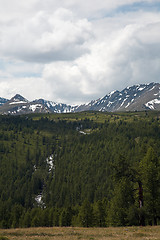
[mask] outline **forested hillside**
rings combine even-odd
[[[112,114],[110,113],[84,112],[73,114],[53,114],[17,116],[0,116],[0,228],[18,227],[57,226],[110,226],[160,224],[160,112],[144,112]]]

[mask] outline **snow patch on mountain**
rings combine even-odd
[[[110,97],[117,91],[115,90],[111,92],[107,95]]]
[[[151,90],[155,89],[156,86],[154,86],[148,91],[153,91]]]
[[[18,94],[9,100],[0,98],[0,114],[14,114],[12,115],[20,114],[25,114],[37,112],[38,113],[66,113],[88,111],[102,111],[102,112],[106,111],[110,112],[121,111],[140,111],[149,109],[152,110],[156,109],[160,110],[160,83],[150,83],[148,84],[140,84],[127,87],[121,91],[115,90],[111,92],[107,95],[103,97],[96,100],[93,100],[88,103],[80,105],[68,105],[63,103],[59,103],[52,101],[41,99],[37,99],[31,102],[26,99]]]
[[[124,99],[120,106],[121,107],[122,107],[127,99]]]
[[[160,104],[160,100],[158,99],[154,99],[150,101],[145,104],[146,107],[153,110],[155,109],[155,104]]]
[[[142,87],[138,88],[138,91],[141,91],[145,89],[145,87]]]
[[[42,105],[40,104],[33,104],[35,105],[31,105],[30,104],[29,109],[34,112],[38,109],[36,108],[42,108]]]
[[[130,102],[124,107],[127,108],[131,103]]]
[[[11,105],[16,104],[22,104],[27,102],[21,101],[14,101],[16,102],[12,102],[8,103]]]

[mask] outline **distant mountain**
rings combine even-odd
[[[4,102],[0,107],[0,114],[7,114],[16,115],[34,113],[61,113],[74,112],[76,108],[76,107],[71,106],[66,104],[53,102],[54,101],[49,101],[42,99],[38,99],[30,102],[22,96],[18,94],[17,94],[9,100],[4,101]]]
[[[123,111],[132,111],[155,110],[160,110],[160,83],[151,83],[149,84],[143,84],[135,85],[128,87],[121,91],[116,90],[103,97],[96,100],[92,100],[90,103],[77,106],[68,105],[63,103],[57,103],[52,101],[48,101],[43,99],[38,99],[30,102],[19,94],[17,94],[9,100],[8,99],[0,98],[0,114],[13,114],[11,115],[34,113],[67,113],[71,112],[92,111],[106,111],[110,112]]]
[[[158,83],[149,83],[151,84],[146,84],[134,85],[130,87],[128,87],[121,91],[121,92],[116,90],[110,93],[104,97],[84,105],[79,106],[78,111],[90,110],[101,111],[107,111],[111,112],[120,111],[132,111],[153,110],[160,110],[160,84]]]
[[[38,103],[44,105],[50,112],[57,113],[64,113],[73,112],[75,111],[77,106],[73,106],[61,103],[57,103],[52,101],[48,101],[43,99],[37,99],[39,100],[34,100],[33,103]]]
[[[17,93],[14,97],[7,101],[1,106],[0,107],[0,113],[3,114],[13,114],[11,115],[18,114],[26,114],[34,112],[40,113],[39,112],[43,113],[48,112],[48,110],[43,104],[33,103],[35,102],[30,102],[26,99],[20,95],[18,94]]]
[[[2,98],[0,96],[0,106],[4,104],[6,102],[10,100],[3,98]]]

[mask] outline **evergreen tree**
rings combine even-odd
[[[98,200],[94,205],[93,211],[94,215],[94,225],[98,227],[105,227],[106,225],[106,213],[105,209],[106,210],[104,205],[102,201],[100,200]]]
[[[60,216],[60,226],[70,226],[71,225],[72,215],[72,209],[70,208],[66,208],[68,209],[63,209]]]
[[[81,226],[86,227],[92,227],[93,225],[93,218],[94,220],[93,213],[93,209],[89,201],[88,200],[84,200],[84,201],[80,209],[79,215],[79,219]]]
[[[125,177],[122,177],[117,183],[113,192],[113,197],[110,202],[108,208],[107,225],[120,226],[131,225],[131,224],[128,220],[132,221],[129,216],[129,211],[128,213],[129,208],[133,208],[134,204],[133,189],[132,183],[128,181]]]
[[[20,205],[16,204],[12,209],[11,214],[12,223],[12,227],[15,228],[19,227],[20,223],[20,218],[23,213],[23,207]]]
[[[157,225],[157,218],[159,217],[160,213],[160,174],[159,176],[160,168],[158,160],[158,159],[152,147],[150,147],[142,161],[140,163],[140,172],[142,181],[144,200],[144,207],[147,217],[149,223],[152,224]]]
[[[28,210],[25,214],[22,220],[20,221],[22,221],[21,226],[24,227],[28,228],[31,227],[31,217],[30,210]]]

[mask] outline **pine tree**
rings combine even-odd
[[[145,156],[141,162],[140,163],[140,171],[142,182],[143,191],[144,199],[144,207],[149,223],[152,224],[157,225],[157,218],[159,217],[160,213],[160,176],[159,174],[160,168],[159,164],[158,159],[152,147],[150,147],[147,152]]]
[[[133,207],[134,204],[133,189],[132,183],[128,181],[129,180],[124,177],[122,177],[116,185],[113,193],[113,197],[110,201],[108,208],[107,224],[109,225],[116,226],[120,226],[131,225],[129,221],[128,222],[129,216],[128,217],[129,211],[128,213],[129,208]]]
[[[105,227],[106,225],[106,215],[105,208],[102,201],[98,200],[94,205],[93,211],[94,213],[94,219],[95,223],[94,221],[95,226],[100,227]]]
[[[84,201],[80,209],[79,216],[80,224],[84,227],[89,227],[93,226],[93,209],[89,201],[88,200],[84,200]]]

